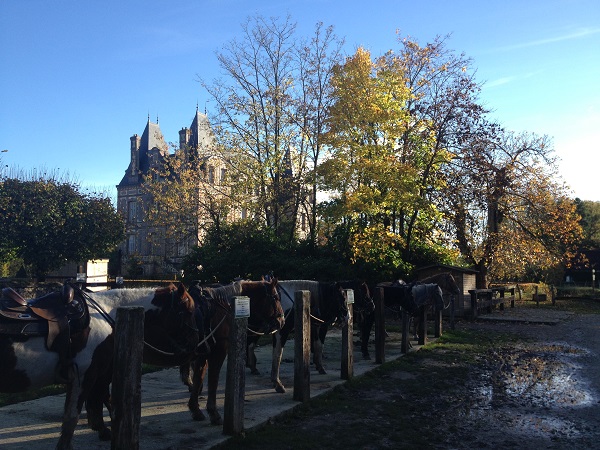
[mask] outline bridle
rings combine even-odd
[[[262,324],[261,329],[267,328],[270,331],[266,332],[254,329],[249,323],[247,328],[248,332],[254,335],[261,336],[267,334],[273,334],[278,331],[270,325],[279,318],[283,318],[285,322],[286,317],[283,310],[279,314],[277,306],[279,302],[281,308],[281,302],[278,290],[271,284],[265,282],[264,286],[265,292],[265,296],[269,302],[270,301],[273,313],[271,317],[266,321]],[[269,292],[269,288],[273,289]]]

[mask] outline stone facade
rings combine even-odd
[[[165,239],[160,241],[155,238],[161,234],[161,230],[154,227],[145,220],[146,211],[152,199],[142,188],[142,184],[147,176],[160,170],[171,155],[158,123],[152,123],[149,118],[142,136],[135,134],[130,139],[130,163],[121,181],[117,186],[117,209],[126,221],[126,240],[120,245],[121,263],[121,273],[126,276],[149,277],[172,277],[178,273],[182,259],[198,241],[199,237],[182,242]],[[181,129],[179,133],[179,148],[186,153],[186,159],[202,158],[208,175],[214,179],[222,174],[219,164],[212,162],[208,166],[205,155],[214,141],[207,116],[197,110],[190,127]],[[134,265],[137,273],[132,273]]]
[[[117,186],[117,209],[126,221],[126,239],[120,246],[120,260],[121,274],[126,277],[134,277],[171,278],[179,272],[182,260],[193,248],[201,242],[203,225],[211,223],[211,219],[198,210],[198,230],[191,233],[189,238],[175,240],[161,237],[165,235],[164,231],[153,226],[145,220],[146,212],[152,201],[151,197],[141,186],[148,176],[160,170],[172,155],[157,123],[152,123],[149,118],[142,136],[134,135],[130,138],[130,163],[121,181]],[[203,177],[202,188],[199,187],[200,196],[216,198],[228,189],[226,180],[228,176],[225,161],[214,152],[214,137],[207,116],[197,111],[189,128],[185,127],[179,131],[179,149],[184,152],[186,161],[195,161]],[[250,210],[241,206],[236,209],[229,209],[226,217],[218,216],[227,221],[252,218]],[[296,223],[297,236],[304,237],[308,234],[307,213],[299,213]],[[286,157],[288,168],[284,176],[292,176],[292,167],[288,150]],[[253,202],[251,193],[248,201]]]

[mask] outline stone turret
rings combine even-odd
[[[130,171],[130,175],[135,176],[139,173],[139,155],[141,139],[136,133],[130,139],[130,149],[131,153],[130,168],[129,166]]]

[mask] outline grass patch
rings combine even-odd
[[[476,365],[484,365],[491,350],[517,341],[518,337],[511,334],[455,330],[446,333],[438,340],[400,358],[383,364],[366,374],[355,378],[329,392],[298,406],[292,411],[259,429],[231,439],[219,447],[226,449],[302,449],[325,448],[341,449],[356,448],[392,448],[403,449],[426,448],[447,448],[449,435],[437,426],[436,418],[438,414],[447,414],[464,396],[464,385]],[[460,415],[451,416],[446,419],[459,425]]]
[[[0,407],[31,400],[47,396],[61,394],[65,392],[65,385],[59,385],[53,385],[38,389],[25,392],[11,393],[0,393]]]
[[[530,299],[518,300],[515,301],[515,308],[519,308],[523,307],[528,308],[536,308],[548,310],[566,311],[581,314],[600,314],[600,298],[574,297],[565,297],[563,298],[556,298],[554,303],[554,305],[550,299],[538,303]]]

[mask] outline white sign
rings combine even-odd
[[[85,282],[86,280],[86,274],[84,273],[77,273],[76,276],[76,282]]]
[[[245,318],[250,317],[250,301],[249,297],[245,296],[241,296],[237,297],[234,297],[235,318]]]
[[[354,291],[351,289],[345,289],[346,301],[347,304],[354,304]]]

